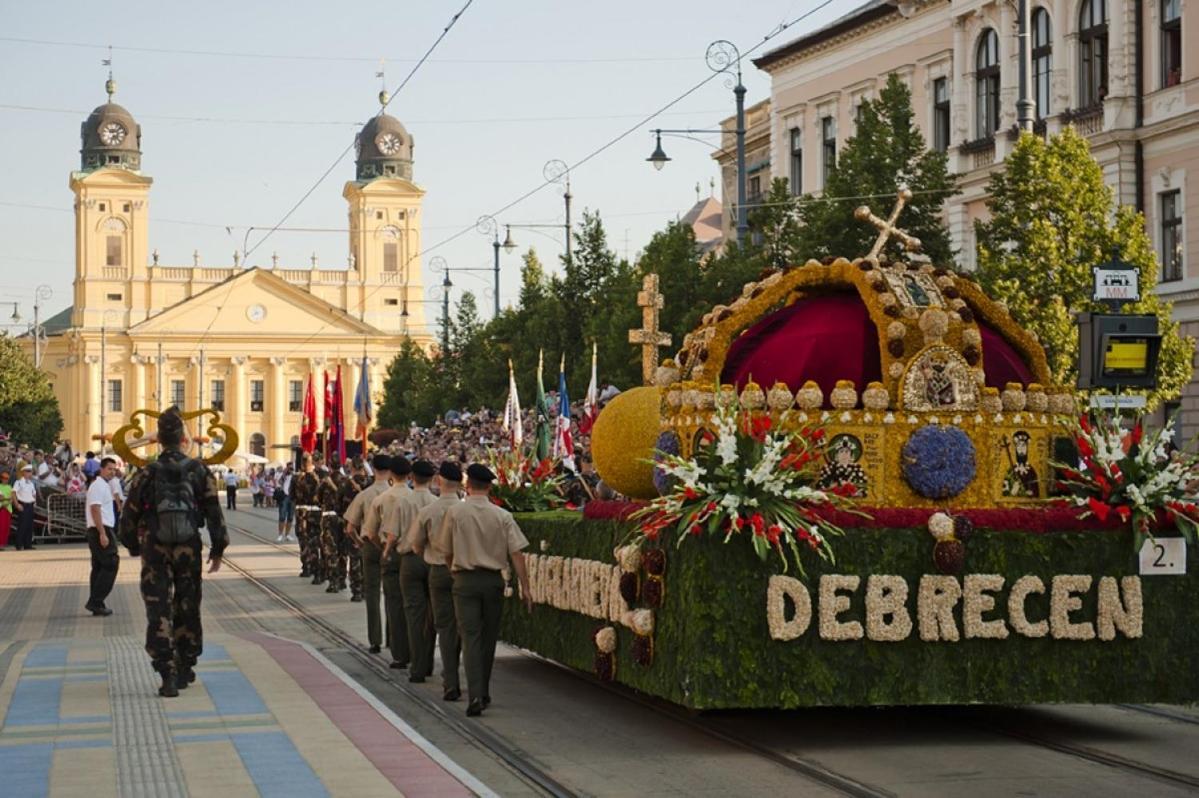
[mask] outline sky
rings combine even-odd
[[[651,119],[643,121],[712,75],[703,58],[709,42],[731,39],[743,52],[747,107],[769,96],[769,81],[748,60],[844,13],[855,3],[814,0],[756,0],[744,4],[713,0],[611,1],[601,4],[552,0],[473,0],[426,62],[408,76],[466,0],[240,2],[168,3],[127,0],[121,4],[9,2],[0,9],[0,150],[6,159],[0,203],[0,299],[15,303],[27,323],[37,286],[47,284],[54,294],[42,311],[47,316],[70,304],[75,252],[68,174],[79,167],[79,125],[105,98],[107,46],[111,46],[118,101],[142,126],[143,173],[155,179],[150,198],[150,244],[165,265],[190,265],[197,249],[204,266],[229,266],[249,233],[250,265],[268,265],[276,252],[281,267],[310,268],[313,253],[322,268],[345,267],[348,245],[343,185],[354,173],[352,150],[336,163],[363,122],[376,112],[382,81],[395,96],[387,111],[401,120],[415,138],[414,179],[425,190],[423,238],[426,301],[440,303],[441,276],[428,267],[435,255],[452,269],[490,269],[491,241],[474,229],[477,218],[492,213],[501,224],[562,224],[562,187],[548,185],[504,211],[500,210],[544,183],[543,166],[554,158],[570,164],[575,222],[584,208],[599,211],[616,254],[633,259],[654,233],[688,210],[719,174],[708,146],[676,137],[662,142],[673,161],[658,173],[645,160],[653,150],[653,127],[712,129],[734,111],[733,92],[718,76]],[[516,303],[521,253],[530,246],[555,270],[563,247],[561,232],[517,229],[512,234],[520,249],[501,255],[501,304]],[[483,309],[492,306],[489,272],[452,272],[455,302],[463,289],[475,292]],[[273,236],[262,238],[308,191],[309,195]],[[824,5],[763,45],[766,35]],[[629,134],[580,165],[581,161],[629,130]],[[298,232],[287,227],[332,229],[327,232]],[[9,304],[0,307],[0,322],[12,315]]]

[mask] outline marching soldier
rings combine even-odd
[[[342,481],[338,493],[338,516],[343,522],[343,532],[341,544],[342,556],[348,558],[349,584],[351,595],[350,601],[359,602],[363,601],[363,573],[359,547],[356,538],[351,536],[349,522],[346,517],[357,496],[370,485],[362,458],[357,457],[352,460],[352,472],[349,478]]]
[[[413,490],[401,497],[384,523],[388,534],[384,552],[384,562],[394,557],[398,560],[398,578],[403,607],[403,617],[399,622],[405,624],[412,659],[408,680],[413,683],[423,683],[432,671],[434,655],[434,630],[429,598],[428,568],[421,556],[413,552],[407,533],[421,510],[437,501],[428,488],[437,470],[430,461],[420,460],[412,465]]]
[[[351,503],[345,515],[347,533],[358,552],[363,585],[363,594],[365,598],[368,629],[368,641],[371,653],[381,652],[382,628],[380,613],[380,548],[366,537],[364,526],[376,499],[388,490],[390,482],[391,457],[377,453],[372,460],[374,483],[360,491]]]
[[[532,611],[532,601],[525,561],[521,552],[529,544],[511,514],[491,502],[489,495],[495,476],[486,466],[476,463],[467,468],[467,500],[446,511],[440,536],[444,544],[453,582],[452,590],[456,616],[463,643],[469,700],[466,716],[479,716],[491,702],[489,687],[503,607],[504,580],[501,574],[510,560],[519,581],[521,596],[527,610]]]
[[[302,472],[292,481],[293,501],[296,512],[296,527],[299,543],[302,567],[300,578],[312,577],[312,584],[319,584],[323,581],[317,569],[319,560],[314,554],[315,547],[319,545],[319,535],[321,512],[317,497],[320,481],[315,471],[316,459],[312,454],[306,453],[302,459]]]
[[[157,437],[164,450],[156,461],[133,476],[120,521],[120,538],[132,556],[142,556],[141,590],[147,613],[146,649],[163,682],[158,694],[173,698],[195,680],[194,666],[202,652],[201,594],[202,542],[198,526],[207,526],[210,535],[209,574],[218,571],[229,539],[221,511],[215,478],[203,463],[183,453],[184,426],[177,407],[170,408],[159,417]]]
[[[459,674],[460,641],[454,611],[451,576],[446,564],[446,552],[441,533],[442,523],[448,510],[460,503],[458,493],[462,486],[462,471],[456,463],[446,461],[441,464],[437,478],[439,499],[421,509],[408,532],[409,544],[415,554],[422,557],[428,568],[428,583],[435,629],[439,643],[443,668],[443,700],[456,701],[461,697]]]
[[[340,480],[346,479],[339,469],[325,469],[318,490],[317,498],[321,511],[321,520],[320,541],[324,573],[328,580],[327,593],[336,593],[345,589],[347,563],[342,549],[343,523],[339,511]]]
[[[406,482],[412,471],[412,465],[406,457],[400,455],[391,457],[393,485],[374,501],[364,523],[364,531],[373,544],[379,548],[381,564],[381,578],[384,601],[384,613],[387,623],[387,638],[392,657],[389,667],[396,669],[407,668],[410,661],[410,650],[399,578],[399,558],[391,551],[391,556],[383,557],[383,535],[387,528],[385,522],[393,518],[394,507],[402,498],[412,493]]]

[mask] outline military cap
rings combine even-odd
[[[468,478],[476,482],[480,482],[491,483],[496,479],[496,475],[485,465],[478,463],[473,463],[466,470],[466,474]]]
[[[454,483],[461,483],[463,476],[462,469],[457,463],[450,461],[445,461],[441,463],[438,473],[440,477]]]
[[[392,467],[392,462],[391,457],[385,454],[379,453],[374,455],[371,462],[372,468],[376,471],[390,471]]]
[[[399,476],[404,476],[409,475],[412,471],[412,464],[408,459],[402,455],[398,455],[391,458],[391,472]]]
[[[432,462],[425,460],[418,460],[412,464],[412,473],[416,476],[424,478],[430,478],[437,473],[437,468]]]

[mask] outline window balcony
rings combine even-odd
[[[1080,109],[1068,109],[1061,114],[1063,124],[1072,124],[1080,135],[1087,136],[1093,135],[1102,131],[1104,118],[1104,104],[1100,102]]]

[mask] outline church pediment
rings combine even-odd
[[[131,328],[128,334],[137,336],[208,331],[210,337],[234,336],[271,338],[276,337],[307,336],[318,330],[325,336],[383,336],[387,334],[313,295],[264,270],[253,268],[236,275],[170,307]]]

